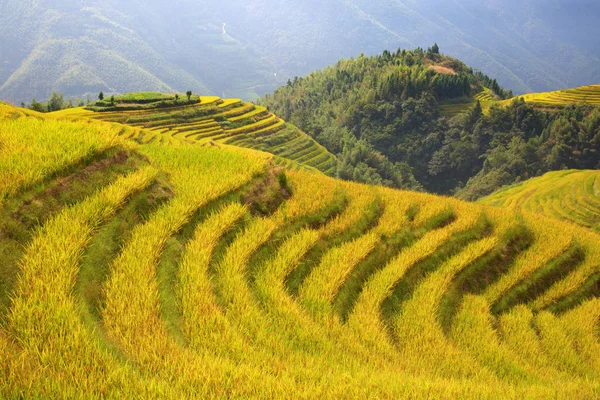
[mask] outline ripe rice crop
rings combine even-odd
[[[120,142],[116,132],[108,127],[96,124],[92,125],[82,122],[71,122],[32,118],[18,118],[16,119],[0,119],[0,199],[10,196],[22,188],[40,181],[44,177],[49,176],[95,155]]]
[[[293,151],[285,156],[293,162],[288,168],[304,169],[329,174],[335,173],[336,158],[324,148],[306,134],[272,114],[264,107],[242,102],[238,99],[221,99],[217,97],[202,97],[199,104],[142,110],[119,110],[107,112],[94,112],[81,108],[69,109],[49,114],[49,118],[59,119],[90,118],[114,123],[122,128],[122,136],[143,144],[155,141],[168,144],[183,143],[213,144],[220,143],[234,144],[241,147],[252,148],[279,154],[283,149],[276,150],[281,143],[298,139],[305,147],[305,152]],[[135,93],[128,97],[137,101],[150,99],[173,98],[173,95],[163,95],[155,93]],[[128,128],[135,128],[134,132],[126,134]]]
[[[536,212],[594,229],[600,229],[600,192],[595,189],[596,182],[600,181],[600,171],[581,171],[571,170],[569,171],[556,171],[501,190],[481,200],[483,204],[506,207],[514,209]]]
[[[597,334],[600,311],[597,292],[600,240],[593,230],[570,222],[592,225],[598,205],[598,181],[592,171],[556,173],[540,180],[543,190],[508,188],[504,208],[464,202],[455,199],[345,182],[307,171],[281,171],[275,163],[301,168],[300,164],[259,151],[216,142],[203,147],[179,138],[186,130],[164,140],[166,133],[112,123],[76,116],[32,118],[7,106],[0,106],[2,134],[12,146],[0,148],[0,165],[7,165],[4,191],[9,198],[0,215],[0,242],[23,247],[14,292],[7,292],[11,307],[0,312],[0,398],[276,398],[299,399],[376,398],[591,399],[600,397],[600,349]],[[32,229],[18,225],[29,209],[78,189],[70,172],[96,165],[103,154],[123,150],[134,161],[126,172],[115,172],[73,201],[61,203]],[[276,133],[287,139],[270,146],[285,155],[285,140],[294,141],[307,159],[320,159],[312,144],[292,128]],[[245,106],[238,101],[213,105],[222,114]],[[162,110],[164,120],[173,125],[175,110]],[[549,213],[571,221],[558,221],[535,213]],[[90,268],[98,275],[97,281],[87,282]],[[124,112],[104,117],[122,119],[131,115]],[[570,265],[563,265],[570,254],[578,255]],[[144,118],[153,113],[136,112],[134,118]],[[189,118],[191,124],[213,114]],[[122,139],[135,136],[141,144]]]

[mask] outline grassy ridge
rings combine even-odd
[[[124,139],[122,124],[97,121],[57,121],[52,117],[9,117],[9,121],[40,128],[40,135],[24,135],[25,145],[12,135],[11,139],[25,147],[65,141],[65,155],[40,172],[39,180],[16,179],[3,207],[27,201],[24,192],[39,182],[69,194],[73,189],[60,185],[73,171],[115,156],[106,152],[89,159],[78,155],[88,147],[68,146],[74,128],[88,140],[111,144],[110,151],[125,151],[135,161],[122,168],[107,166],[106,180],[95,179],[70,202],[60,203],[19,242],[24,251],[15,265],[19,273],[0,325],[0,396],[8,398],[333,398],[597,398],[600,394],[600,372],[596,331],[600,310],[595,293],[586,289],[600,262],[600,237],[589,229],[507,207],[503,209],[436,196],[345,182],[305,171],[275,174],[272,154],[231,146],[195,146],[182,139],[177,147],[154,140],[142,145]],[[35,165],[36,153],[24,151],[19,163]],[[53,191],[39,190],[35,202],[49,203]],[[21,168],[7,169],[5,181],[22,176]],[[90,270],[90,259],[102,264],[96,275]],[[13,153],[2,150],[0,160],[14,158]],[[575,253],[579,262],[562,270]],[[544,276],[553,276],[548,286],[537,282]],[[584,188],[597,189],[587,176]],[[19,239],[2,234],[0,242]],[[277,198],[271,205],[268,192]],[[343,308],[336,304],[341,293]]]

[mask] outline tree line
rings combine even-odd
[[[65,99],[64,93],[58,93],[55,91],[53,91],[49,99],[45,101],[40,102],[33,98],[30,104],[21,103],[21,108],[28,108],[35,111],[44,113],[58,111],[69,108],[81,107],[91,103],[89,97],[86,104],[82,99]]]
[[[49,99],[45,101],[40,102],[33,98],[30,104],[21,103],[21,108],[28,108],[35,111],[44,113],[58,111],[65,109],[77,107],[90,106],[93,104],[108,107],[112,107],[116,106],[116,100],[114,95],[112,95],[107,99],[103,91],[100,91],[97,97],[98,99],[94,104],[88,96],[85,103],[82,99],[65,99],[64,94],[53,91]],[[192,90],[188,90],[185,95],[189,103],[193,94]],[[178,102],[180,98],[179,94],[174,95],[175,102]]]

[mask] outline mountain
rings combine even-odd
[[[192,6],[193,1],[174,5],[158,1],[102,2],[80,1],[5,1],[0,4],[0,97],[17,102],[29,101],[33,98],[47,98],[52,90],[63,92],[67,97],[88,96],[95,99],[99,91],[110,93],[150,90],[168,92],[192,90],[196,93],[236,95],[251,98],[258,97],[252,86],[268,82],[273,73],[261,59],[231,37],[223,34],[220,18]]]
[[[127,95],[127,103],[44,114],[0,104],[0,398],[257,398],[302,399],[427,398],[498,399],[597,398],[600,393],[599,345],[596,327],[600,316],[599,286],[600,236],[588,229],[540,215],[431,195],[337,180],[315,170],[285,171],[275,166],[272,154],[220,143],[189,143],[183,134],[153,132],[163,140],[144,140],[145,132],[113,121],[114,113],[133,118],[141,113],[164,123],[165,114],[212,109],[208,97],[193,105],[156,102],[161,108],[138,102],[135,110],[111,110],[147,96]],[[185,130],[185,122],[173,121],[172,125]]]
[[[505,87],[519,93],[551,90],[600,82],[600,73],[597,68],[600,44],[596,39],[600,33],[600,5],[592,0],[477,1],[473,0],[306,0],[302,1],[234,0],[223,2],[198,2],[190,0],[161,1],[94,2],[85,0],[27,1],[2,0],[0,4],[0,98],[17,102],[48,98],[54,89],[70,97],[90,95],[93,99],[100,90],[117,93],[142,90],[194,92],[251,100],[271,91],[295,76],[301,76],[345,58],[362,53],[372,55],[401,48],[428,47],[437,42],[443,51],[496,78]]]
[[[386,52],[379,56],[342,60],[335,65],[290,82],[261,100],[261,104],[310,135],[340,159],[338,174],[341,178],[399,187],[413,179],[429,192],[457,195],[470,201],[489,194],[503,186],[557,169],[600,169],[600,111],[597,106],[598,85],[553,93],[535,94],[509,99],[510,93],[500,87],[496,81],[468,67],[461,61],[439,54],[436,48],[410,51]]]
[[[307,74],[316,68],[332,64],[340,58],[351,57],[361,52],[370,55],[399,48],[427,47],[437,42],[445,53],[453,55],[489,75],[497,78],[502,85],[518,93],[550,90],[581,85],[600,81],[600,74],[596,67],[600,50],[600,43],[594,39],[600,32],[600,5],[592,0],[517,1],[439,0],[337,0],[292,2],[288,1],[274,3],[267,1],[229,1],[231,15],[243,15],[243,20],[253,16],[252,23],[236,24],[231,30],[245,37],[258,38],[260,43],[267,43],[261,54],[276,65],[292,66],[297,75]],[[289,49],[293,49],[294,58],[281,62],[281,54],[290,54]],[[270,20],[271,29],[260,28],[259,20]],[[244,13],[235,13],[234,9],[243,9]],[[275,48],[270,44],[275,39]]]

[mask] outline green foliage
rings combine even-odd
[[[600,113],[597,109],[581,106],[570,106],[557,113],[549,113],[537,110],[521,101],[515,101],[507,108],[493,107],[488,117],[482,116],[472,131],[472,140],[481,140],[486,150],[484,162],[481,171],[469,181],[466,188],[458,192],[460,196],[469,199],[474,199],[490,194],[499,187],[530,178],[552,170],[571,169],[600,169],[599,155],[600,151],[600,128],[598,124]]]
[[[481,72],[475,72],[475,76],[478,81],[482,82],[483,86],[493,91],[493,93],[501,99],[507,99],[513,97],[512,91],[508,90],[504,90],[499,84],[496,79],[492,79]]]
[[[76,107],[73,99],[65,100],[63,93],[58,93],[55,91],[53,91],[50,97],[47,101],[43,103],[39,102],[34,98],[29,106],[27,106],[23,103],[20,104],[23,108],[27,107],[35,111],[44,113],[49,112],[53,112]],[[81,99],[77,99],[76,102],[78,107],[83,106],[83,102]]]
[[[465,96],[469,96],[471,93],[471,84],[472,76],[465,74],[459,74],[455,75],[447,74],[438,74],[433,82],[433,88],[437,98],[441,100],[448,98],[459,98]]]
[[[398,163],[395,165],[380,153],[374,150],[365,142],[359,142],[355,145],[345,147],[340,157],[338,169],[338,175],[341,179],[350,180],[376,185],[383,185],[393,187],[416,189],[421,189],[420,185],[414,178],[411,168],[405,163]]]
[[[279,185],[280,188],[286,190],[288,194],[289,192],[291,195],[292,191],[287,178],[287,176],[284,171],[277,173],[277,178]]]
[[[183,106],[200,103],[201,101],[200,97],[196,95],[190,95],[187,100],[181,100],[178,95],[167,94],[156,92],[135,92],[117,96],[111,96],[110,101],[104,100],[100,100],[87,107],[92,111],[122,111],[143,110],[158,109]]]
[[[151,103],[163,100],[168,100],[177,99],[174,95],[157,92],[132,92],[115,97],[115,100],[119,103],[131,103],[142,104]]]
[[[597,109],[583,106],[569,106],[557,112],[539,110],[521,100],[502,107],[494,106],[486,116],[479,99],[508,97],[512,94],[500,87],[496,81],[467,67],[458,61],[433,52],[417,49],[413,51],[385,52],[381,55],[340,61],[336,66],[314,73],[305,78],[297,78],[263,99],[262,103],[312,136],[340,158],[339,173],[340,178],[395,187],[423,188],[432,192],[458,195],[467,199],[474,199],[491,193],[499,187],[552,170],[567,168],[583,169],[600,167],[598,156],[600,149],[600,118]],[[473,108],[451,119],[440,115],[439,100],[470,100]],[[451,69],[455,74],[436,72],[430,65]]]
[[[46,106],[42,103],[38,102],[34,97],[34,100],[33,98],[29,107],[31,109],[38,112],[47,112],[47,110]]]
[[[63,94],[61,92],[60,96],[57,92],[54,91],[49,99],[47,104],[47,108],[49,112],[58,111],[66,107]],[[71,105],[72,107],[72,102]]]

